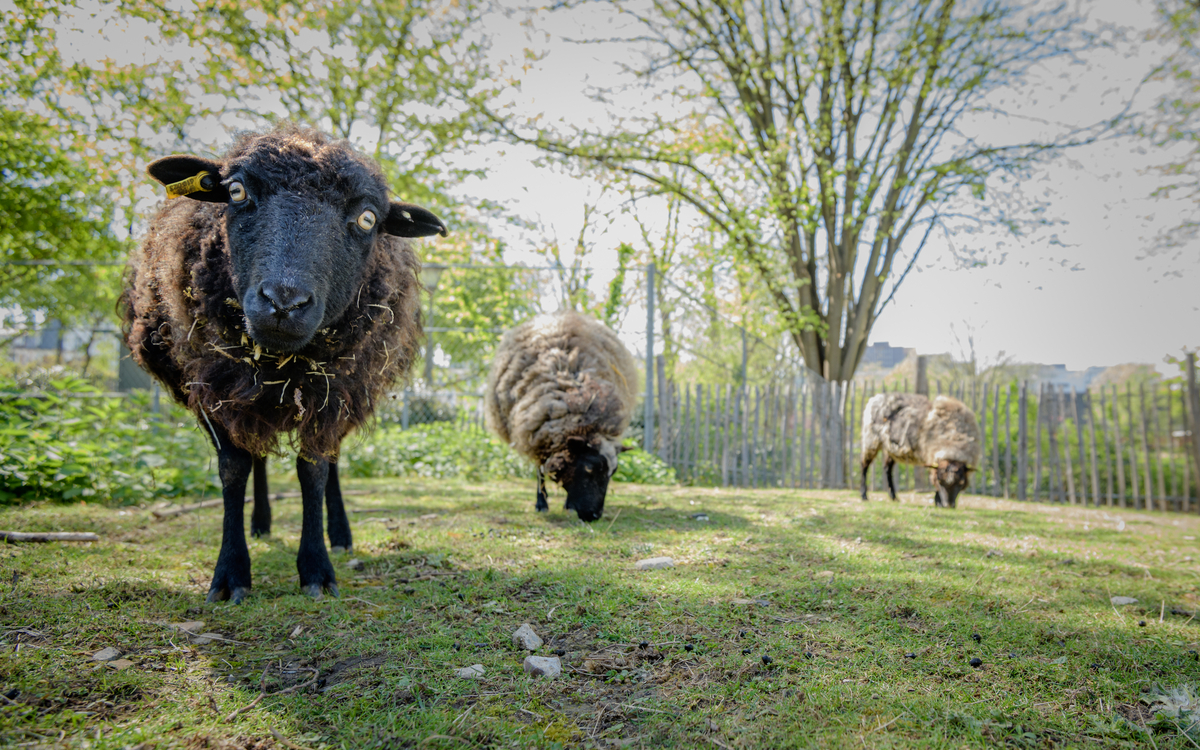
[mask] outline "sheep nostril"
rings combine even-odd
[[[272,308],[273,315],[284,316],[308,306],[313,303],[313,296],[310,291],[293,287],[288,285],[265,282],[259,287],[259,294],[268,301]]]

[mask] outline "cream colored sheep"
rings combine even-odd
[[[896,500],[892,466],[898,461],[927,467],[936,490],[935,505],[955,508],[956,496],[969,484],[969,473],[981,462],[983,440],[975,416],[965,404],[951,397],[939,396],[933,401],[919,394],[885,393],[872,397],[864,408],[862,434],[862,500],[868,500],[866,476],[869,466],[879,451],[884,453],[887,481],[891,499]]]
[[[627,427],[636,401],[637,373],[633,357],[610,328],[571,310],[534,318],[505,333],[494,358],[485,395],[485,410],[488,427],[520,453],[534,462],[538,469],[537,511],[549,510],[543,479],[547,474],[567,491],[565,509],[574,509],[584,522],[601,518],[608,483],[617,466],[621,437]]]

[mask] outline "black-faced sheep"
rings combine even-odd
[[[886,476],[891,499],[896,500],[892,468],[897,461],[928,467],[935,490],[934,500],[937,506],[955,507],[957,495],[968,486],[970,470],[979,465],[982,454],[982,436],[974,415],[962,402],[948,396],[939,396],[931,403],[927,397],[916,394],[886,393],[873,396],[864,407],[862,433],[862,500],[867,500],[867,471],[874,457],[882,451],[885,457]]]
[[[135,360],[193,412],[216,446],[224,500],[223,540],[207,600],[242,600],[251,587],[250,560],[243,529],[243,500],[252,465],[255,476],[254,534],[269,532],[270,514],[266,496],[265,456],[278,451],[285,433],[298,454],[296,463],[303,500],[303,521],[297,561],[301,590],[316,598],[325,589],[336,595],[336,578],[325,547],[321,511],[327,498],[331,545],[349,549],[351,537],[338,483],[336,462],[342,438],[369,418],[382,391],[411,367],[422,334],[417,277],[419,262],[406,238],[446,233],[441,220],[423,208],[391,201],[380,168],[342,141],[334,141],[316,131],[285,126],[268,133],[242,135],[222,160],[175,154],[152,162],[147,170],[174,198],[152,220],[147,237],[132,255],[121,300],[124,336]]]
[[[537,317],[507,332],[496,350],[485,393],[485,412],[488,426],[519,453],[531,459],[538,468],[537,511],[549,510],[544,481],[546,474],[566,490],[565,509],[575,510],[581,520],[591,522],[601,517],[609,480],[616,469],[621,437],[629,423],[636,398],[637,371],[632,356],[613,331],[598,322],[572,311]]]

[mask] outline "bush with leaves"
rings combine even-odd
[[[395,426],[383,426],[348,447],[344,457],[345,475],[355,477],[417,476],[431,478],[462,477],[474,481],[505,477],[532,477],[532,466],[491,434],[481,430],[454,423],[436,422],[403,429]],[[656,457],[638,449],[622,453],[614,481],[653,484],[669,484],[675,481],[674,471]]]
[[[153,412],[147,393],[120,398],[108,397],[79,377],[64,375],[45,381],[45,387],[32,392],[26,387],[41,378],[0,378],[0,503],[91,500],[119,505],[134,504],[158,498],[214,494],[218,491],[211,446],[181,409],[163,400],[158,413]]]

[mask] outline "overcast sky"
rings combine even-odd
[[[994,360],[1003,352],[1019,361],[1065,364],[1073,369],[1135,361],[1161,365],[1163,357],[1200,344],[1200,248],[1196,244],[1153,255],[1158,235],[1195,210],[1188,200],[1149,197],[1163,179],[1151,169],[1169,156],[1132,137],[1120,137],[1074,150],[1047,164],[1021,189],[1046,201],[1056,225],[1018,239],[998,229],[974,234],[932,238],[916,267],[877,324],[870,339],[930,352],[960,353],[951,326],[965,345],[967,333],[974,336],[976,353],[983,361]],[[1091,14],[1090,28],[1102,29],[1107,23],[1125,31],[1126,39],[1106,33],[1113,47],[1093,51],[1084,65],[1064,63],[1041,71],[1035,100],[1022,105],[1022,115],[1054,121],[1093,122],[1109,117],[1129,99],[1160,54],[1153,44],[1138,41],[1154,21],[1152,3],[1133,0],[1103,0],[1079,5]],[[606,26],[602,16],[557,16],[540,19],[537,34],[529,38],[519,26],[491,25],[500,34],[497,53],[517,51],[527,45],[544,46],[550,53],[524,76],[522,91],[523,104],[553,119],[597,114],[579,94],[585,81],[600,82],[615,69],[611,50],[561,43],[558,36],[593,36]],[[492,157],[503,168],[476,190],[505,201],[521,214],[539,217],[565,241],[572,241],[579,229],[582,200],[595,199],[596,189],[584,180],[527,167],[528,152],[510,148],[506,158]],[[637,236],[618,222],[598,244],[599,262],[612,264],[611,246]],[[984,254],[986,267],[962,269],[951,248]],[[1134,106],[1148,107],[1159,89],[1144,86]],[[1011,123],[981,123],[980,127],[1011,127]]]
[[[1017,239],[998,229],[931,239],[918,264],[874,328],[871,339],[930,353],[964,354],[956,341],[974,335],[976,355],[989,362],[1004,352],[1018,361],[1066,364],[1071,369],[1131,362],[1161,364],[1164,356],[1200,345],[1200,247],[1197,243],[1165,252],[1156,251],[1157,237],[1196,209],[1186,198],[1150,198],[1163,179],[1152,168],[1172,156],[1131,137],[1116,137],[1068,153],[1045,166],[1020,189],[1047,202],[1054,226]],[[617,34],[622,21],[588,6],[566,13],[544,13],[523,26],[524,15],[488,18],[496,59],[520,58],[528,46],[547,54],[520,74],[523,84],[512,100],[527,111],[544,113],[547,120],[602,121],[603,111],[582,95],[586,85],[615,80],[618,62],[628,62],[630,52],[615,46],[579,45],[565,40]],[[1096,122],[1114,114],[1128,100],[1162,52],[1141,39],[1155,21],[1150,0],[1079,0],[1079,7],[1090,12],[1090,29],[1116,28],[1102,37],[1113,46],[1092,51],[1085,63],[1044,68],[1021,111],[1030,121]],[[535,153],[518,147],[498,147],[473,156],[494,170],[487,179],[462,185],[463,201],[481,197],[501,202],[518,215],[537,220],[568,249],[579,231],[585,201],[595,202],[599,187],[589,180],[532,165]],[[83,31],[65,39],[79,57],[116,54],[134,61],[150,51],[137,42],[154,36],[153,27],[136,24],[124,34],[97,35]],[[592,263],[614,267],[616,245],[639,238],[635,224],[617,216],[590,237],[595,248]],[[511,235],[511,259],[528,262],[535,259],[529,250],[540,237]],[[954,253],[969,250],[988,261],[984,267],[964,269]],[[1161,89],[1144,85],[1133,108],[1148,108]],[[1012,121],[980,122],[978,128],[1012,128]]]

